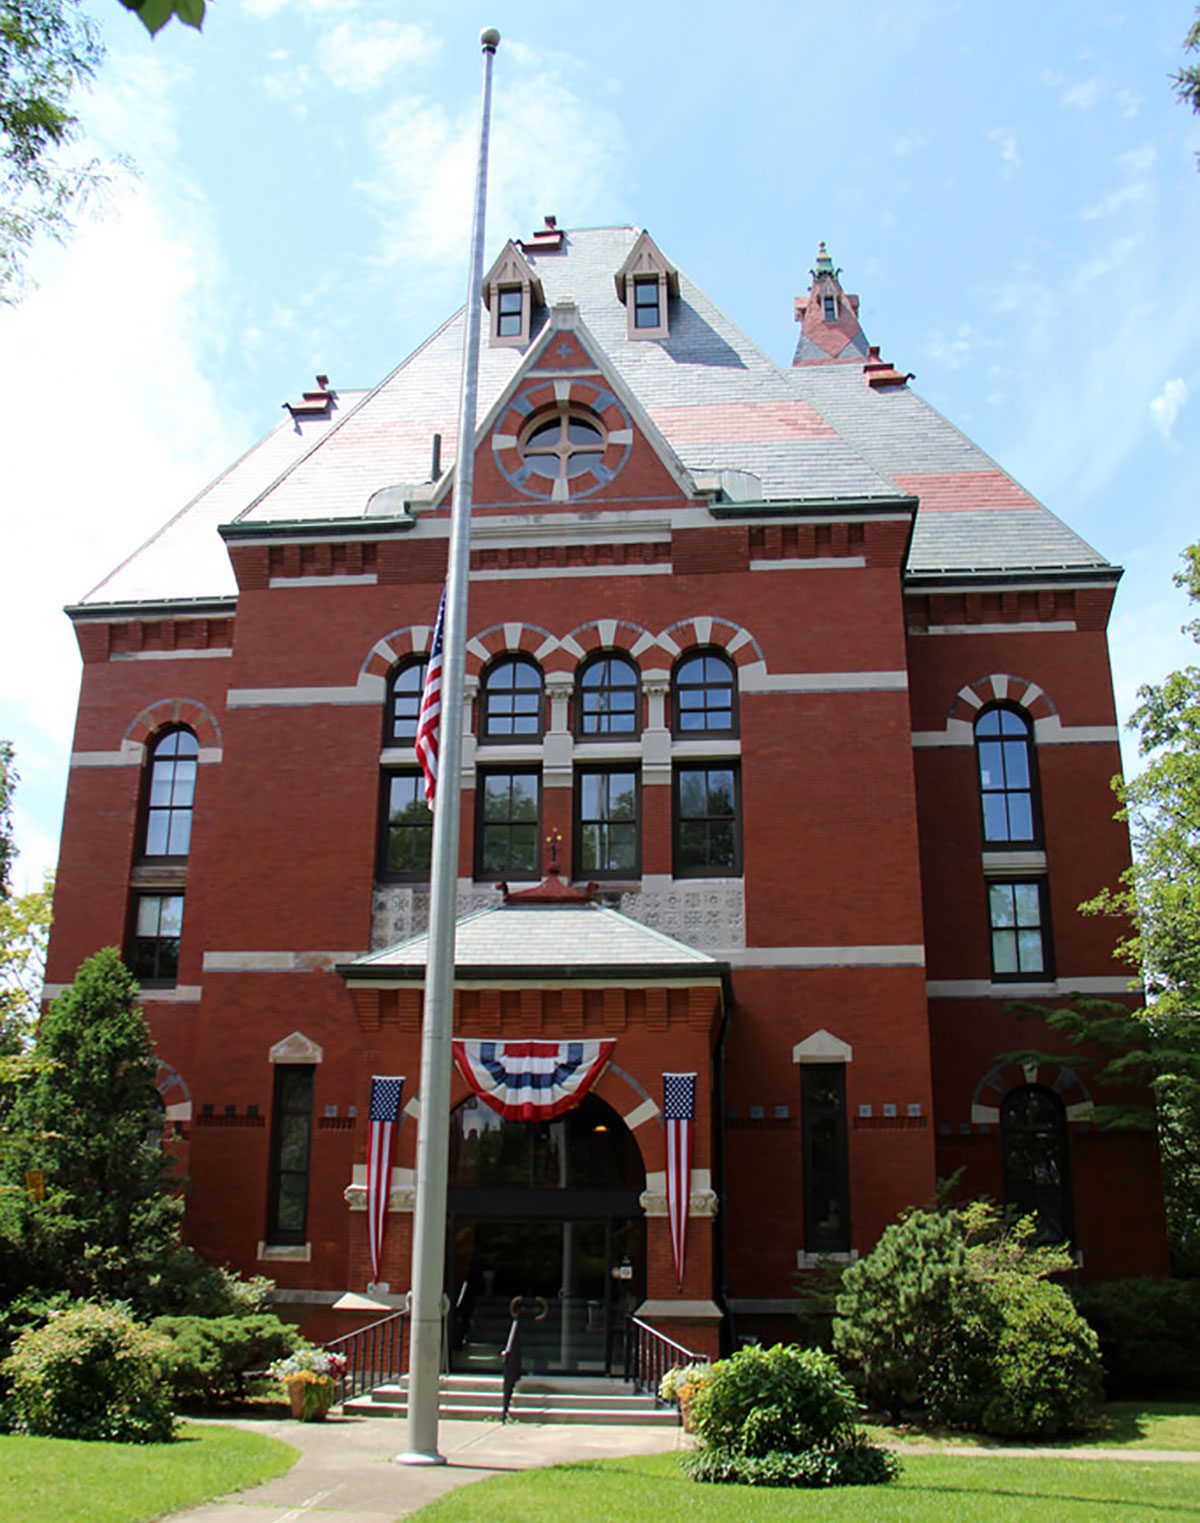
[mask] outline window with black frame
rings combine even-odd
[[[576,877],[601,879],[637,876],[640,871],[640,778],[638,765],[580,769],[575,777],[575,805]]]
[[[992,975],[996,981],[1039,980],[1050,976],[1049,942],[1044,879],[1022,881],[989,881],[987,885],[990,932]]]
[[[145,986],[173,985],[177,978],[181,943],[184,897],[182,893],[141,893],[134,896],[132,932],[127,963],[135,976]]]
[[[740,876],[742,871],[742,850],[740,820],[740,779],[737,764],[729,762],[677,763],[674,775],[674,875],[678,877],[699,876]]]
[[[428,662],[424,657],[405,662],[396,668],[389,679],[385,720],[384,745],[389,746],[409,746],[415,741],[421,698]]]
[[[382,773],[381,825],[378,872],[381,879],[427,881],[430,874],[433,815],[425,800],[423,774],[418,770],[389,770]]]
[[[150,748],[147,785],[143,855],[148,858],[186,858],[190,852],[195,788],[199,750],[197,738],[190,730],[180,728],[167,731],[157,737]]]
[[[736,668],[724,655],[709,651],[687,655],[680,660],[675,669],[672,685],[673,730],[676,737],[682,739],[736,734],[738,725]]]
[[[313,1119],[314,1067],[307,1065],[277,1065],[275,1078],[266,1242],[277,1245],[300,1245],[306,1241],[311,1145]]]
[[[576,730],[579,737],[635,737],[640,731],[640,681],[638,667],[624,655],[605,654],[592,659],[581,671],[577,682],[576,705]]]
[[[803,1142],[805,1249],[806,1253],[840,1253],[850,1249],[849,1182],[845,1080],[845,1064],[831,1064],[805,1064],[801,1070],[801,1113]]]
[[[1009,1093],[1002,1105],[1000,1124],[1003,1154],[1006,1205],[1017,1215],[1035,1217],[1037,1241],[1048,1243],[1069,1243],[1073,1234],[1072,1207],[1069,1174],[1068,1136],[1065,1110],[1061,1100],[1050,1090],[1038,1085],[1021,1085]]]
[[[536,769],[485,770],[479,774],[476,792],[476,875],[482,878],[505,879],[537,878],[539,867],[540,814],[540,772]]]
[[[996,706],[985,709],[975,721],[975,735],[984,841],[986,846],[1032,846],[1040,843],[1041,831],[1036,787],[1032,725],[1024,713],[1008,706]]]
[[[541,671],[532,660],[517,657],[499,659],[485,673],[481,695],[481,739],[486,742],[505,741],[535,741],[541,738],[543,727],[543,683]]]

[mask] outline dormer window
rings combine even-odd
[[[501,287],[497,293],[498,299],[496,314],[496,336],[502,338],[519,338],[525,326],[523,321],[524,311],[524,293],[520,286]]]
[[[637,277],[634,282],[634,325],[636,329],[659,328],[661,324],[660,282],[658,277]]]
[[[661,339],[669,337],[669,299],[679,295],[678,273],[667,261],[648,234],[642,231],[624,263],[614,276],[618,299],[627,307],[627,338],[632,339]]]
[[[838,316],[837,305],[837,297],[831,294],[827,294],[823,296],[823,316],[825,321],[830,322],[835,322]]]
[[[517,245],[510,240],[485,278],[483,289],[484,301],[490,312],[490,344],[494,347],[523,347],[528,345],[532,336],[534,307],[543,303],[542,286],[531,266]]]

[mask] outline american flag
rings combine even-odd
[[[697,1075],[693,1073],[663,1073],[663,1117],[666,1133],[666,1189],[668,1220],[678,1285],[682,1288],[690,1195],[692,1143]]]
[[[445,591],[443,589],[421,696],[415,739],[416,754],[424,775],[424,792],[427,805],[432,810],[435,806],[438,771],[443,650],[443,625],[445,606]]]
[[[382,1248],[387,1222],[393,1151],[398,1124],[404,1076],[373,1076],[371,1080],[367,1166],[367,1205],[368,1233],[373,1283],[379,1280]]]

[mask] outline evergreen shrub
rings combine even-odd
[[[1075,1304],[1097,1334],[1108,1399],[1140,1398],[1200,1398],[1200,1279],[1134,1279],[1082,1287],[1072,1292]]]
[[[248,1315],[158,1317],[150,1324],[152,1332],[166,1340],[165,1369],[177,1401],[214,1405],[244,1396],[246,1375],[252,1372],[264,1372],[270,1363],[291,1353],[299,1341],[298,1330],[268,1312]]]
[[[174,1424],[170,1389],[163,1370],[167,1348],[165,1341],[118,1309],[82,1303],[21,1335],[3,1368],[11,1386],[7,1401],[14,1431],[37,1436],[124,1442],[164,1442],[171,1438]]]

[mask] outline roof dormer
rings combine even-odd
[[[669,298],[679,296],[678,272],[669,263],[646,231],[642,231],[625,261],[614,277],[618,299],[627,307],[627,338],[632,339],[661,339],[669,336]]]
[[[836,268],[822,241],[811,273],[812,284],[807,295],[794,298],[795,319],[803,326],[793,360],[793,366],[837,360],[862,360],[867,351],[867,342],[859,322],[859,297],[844,293],[840,281],[840,270]]]
[[[515,242],[510,239],[486,276],[483,285],[483,299],[491,314],[489,342],[494,347],[524,347],[530,343],[534,303],[542,304],[544,300],[541,282]]]

